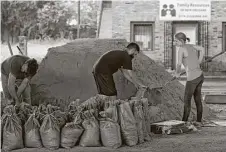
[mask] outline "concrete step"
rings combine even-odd
[[[208,94],[204,96],[204,99],[205,103],[210,104],[226,104],[226,94]]]

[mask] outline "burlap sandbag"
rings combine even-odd
[[[59,129],[63,128],[67,121],[68,120],[68,116],[66,112],[62,112],[61,110],[57,110],[53,112],[54,117],[58,120],[58,126],[61,128]]]
[[[30,114],[32,114],[32,106],[30,104],[23,102],[22,102],[19,107],[16,108],[16,111],[17,115],[21,121],[22,123],[22,125],[24,125],[28,119]]]
[[[145,124],[143,124],[144,120],[144,117],[141,103],[139,102],[141,101],[135,101],[134,105],[133,109],[134,107],[133,111],[136,122],[137,128],[138,137],[138,141],[139,143],[143,143],[144,141],[144,129],[146,129],[145,126]]]
[[[120,124],[121,128],[122,138],[126,145],[131,146],[136,145],[138,142],[138,137],[136,123],[135,119],[133,115],[132,111],[128,102],[122,102],[119,106],[119,114]]]
[[[4,109],[4,113],[2,117],[3,133],[3,143],[2,147],[3,151],[10,151],[12,150],[24,148],[23,142],[22,131],[21,122],[19,118],[18,118],[16,114],[15,109],[11,104],[10,106],[8,106]]]
[[[117,107],[119,103],[119,100],[114,100],[116,101],[106,101],[104,104],[104,110],[107,118],[108,118],[115,122],[118,122],[118,114]]]
[[[44,117],[47,113],[45,112],[47,112],[46,108],[47,108],[44,104],[40,104],[38,107],[37,111],[36,112],[36,117],[41,125],[43,121],[42,117],[43,119]]]
[[[149,110],[148,99],[146,98],[142,98],[141,100],[143,107],[144,121],[143,121],[145,129],[144,130],[144,137],[145,141],[150,141],[151,139],[150,135],[149,135],[151,131],[151,125],[150,121]]]
[[[30,116],[24,126],[25,130],[25,147],[32,148],[41,148],[42,146],[41,138],[39,128],[40,130],[40,125],[38,121],[35,116],[35,112],[36,112],[35,110],[34,113],[31,115]]]
[[[42,141],[44,147],[49,149],[51,150],[55,150],[59,148],[60,142],[60,129],[58,125],[59,123],[52,113],[51,113],[52,111],[50,107],[47,107],[47,113],[44,117],[44,119],[40,128],[40,132]]]
[[[77,99],[74,101],[70,102],[70,103],[67,109],[68,113],[68,121],[71,122],[73,121],[78,114],[79,112],[83,110],[81,106],[80,107],[81,103],[80,105],[80,101],[81,100]]]
[[[85,130],[81,138],[79,145],[85,147],[97,147],[101,145],[100,142],[100,137],[99,124],[98,122],[91,112],[87,111],[85,112],[84,113],[84,120],[82,124],[82,125]]]
[[[95,119],[96,118],[98,118],[98,114],[100,109],[100,99],[99,101],[98,96],[93,96],[95,97],[92,97],[82,103],[81,106],[85,112],[85,110],[93,110],[94,112]]]
[[[75,146],[75,145],[79,139],[81,135],[84,130],[81,126],[78,125],[73,122],[69,123],[67,123],[63,128],[61,132],[61,146],[65,148],[71,148]]]
[[[109,119],[104,119],[106,120],[101,120],[100,123],[100,128],[102,144],[106,147],[117,148],[121,146],[122,142],[121,138],[120,127],[118,123],[113,121]]]

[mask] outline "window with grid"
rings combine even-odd
[[[226,22],[224,22],[223,25],[222,29],[223,27],[223,51],[226,51]]]
[[[103,1],[103,8],[112,8],[112,1]]]
[[[135,22],[131,23],[131,41],[135,42],[140,46],[141,50],[145,51],[149,51],[153,50],[153,37],[154,39],[153,32],[153,23],[137,23],[139,22],[135,23],[133,23]]]

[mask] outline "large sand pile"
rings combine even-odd
[[[48,49],[48,53],[41,63],[39,70],[37,74],[32,81],[33,86],[32,91],[33,103],[49,102],[64,107],[69,104],[68,102],[77,98],[84,100],[96,95],[97,91],[94,79],[92,75],[92,67],[94,63],[104,52],[115,49],[122,49],[128,44],[126,40],[116,39],[80,39],[62,46]],[[149,99],[151,120],[154,122],[164,120],[177,119],[181,119],[183,112],[183,100],[184,86],[177,81],[173,81],[161,90],[150,90],[144,95]],[[140,54],[133,62],[135,73],[140,81],[151,88],[162,85],[173,77],[161,66],[157,64],[150,58],[142,54]],[[119,98],[123,100],[135,95],[136,91],[135,87],[123,77],[121,73],[119,72],[114,75]],[[194,108],[190,116],[192,117],[196,114]]]

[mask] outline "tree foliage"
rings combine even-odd
[[[66,35],[73,28],[68,23],[73,19],[77,20],[78,18],[77,1],[1,1],[1,24],[2,26],[1,35],[5,35],[4,32],[8,33],[12,37],[16,37],[20,35],[26,35],[30,39],[41,38],[39,39],[50,38],[64,38]],[[81,1],[81,24],[88,26],[95,29],[97,25],[97,5],[95,1]]]

